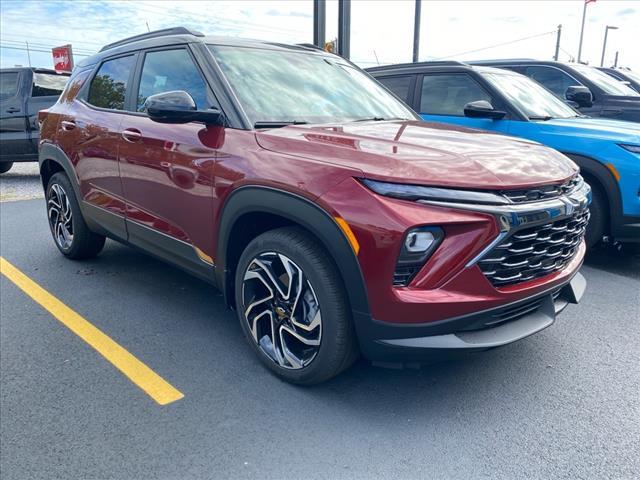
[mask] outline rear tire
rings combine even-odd
[[[609,214],[608,203],[605,195],[599,185],[594,184],[590,184],[592,189],[592,201],[589,207],[590,217],[587,227],[585,237],[587,248],[591,249],[598,245],[602,240],[607,231],[607,227],[609,219]]]
[[[96,257],[103,248],[105,241],[105,237],[91,232],[85,222],[70,181],[64,173],[58,172],[51,177],[46,190],[47,212],[50,229],[56,245],[63,255],[71,259],[84,259]]]
[[[334,377],[351,365],[358,356],[357,344],[346,293],[340,274],[324,249],[314,238],[301,229],[294,227],[286,227],[263,233],[248,244],[238,263],[235,276],[235,295],[238,317],[245,336],[263,364],[279,377],[289,382],[304,385],[317,384]]]
[[[0,174],[3,174],[7,172],[12,168],[13,164],[13,162],[1,162],[0,165]]]

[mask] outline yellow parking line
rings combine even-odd
[[[181,399],[184,395],[129,352],[96,327],[37,284],[0,255],[0,272],[4,275],[58,320],[87,343],[118,369],[135,384],[161,405],[165,405]]]

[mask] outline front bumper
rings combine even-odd
[[[536,296],[481,312],[423,325],[392,324],[374,321],[375,326],[370,332],[372,337],[366,342],[361,342],[364,356],[377,363],[421,363],[472,352],[482,351],[509,344],[541,331],[553,324],[557,315],[570,303],[577,304],[583,296],[586,286],[586,281],[580,273],[576,273],[565,285],[554,288]]]

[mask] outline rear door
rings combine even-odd
[[[25,92],[30,72],[26,70],[8,70],[0,72],[0,139],[2,143],[0,154],[4,159],[11,160],[37,153],[29,139],[25,98],[29,92]]]
[[[84,85],[77,98],[61,112],[58,124],[57,142],[75,166],[82,200],[94,219],[113,234],[123,239],[127,238],[125,223],[125,205],[118,164],[118,151],[121,141],[120,125],[127,114],[125,109],[138,54],[126,54],[102,61],[93,72],[91,77]]]
[[[468,73],[444,73],[429,73],[419,77],[416,104],[415,108],[424,120],[449,123],[472,128],[508,133],[510,120],[506,119],[497,120],[482,118],[470,118],[465,116],[464,108],[467,103],[484,100],[492,104],[494,108],[499,110],[503,108],[500,100],[494,97],[476,80]]]
[[[171,91],[184,91],[191,95],[198,109],[204,110],[218,105],[203,76],[188,46],[149,50],[140,54],[129,114],[125,116],[120,128],[122,137],[119,152],[120,171],[127,207],[127,225],[130,242],[181,263],[188,269],[194,263],[203,265],[201,259],[208,263],[213,255],[213,173],[216,151],[215,145],[209,141],[211,137],[224,132],[221,127],[208,129],[203,124],[191,123],[175,125],[163,124],[152,121],[144,111],[144,103],[150,95]]]

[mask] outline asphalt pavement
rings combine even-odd
[[[38,284],[120,344],[184,394],[184,398],[162,407],[3,275],[0,279],[0,471],[1,479],[180,479],[203,478],[328,479],[357,478],[638,479],[640,470],[640,257],[608,249],[598,251],[582,269],[589,286],[580,306],[569,306],[552,327],[521,342],[461,361],[438,364],[416,370],[390,370],[373,367],[362,361],[333,381],[308,389],[285,384],[266,371],[248,349],[235,316],[224,307],[221,296],[212,287],[175,268],[110,240],[97,260],[72,262],[57,252],[48,230],[43,199],[0,203],[0,254]]]

